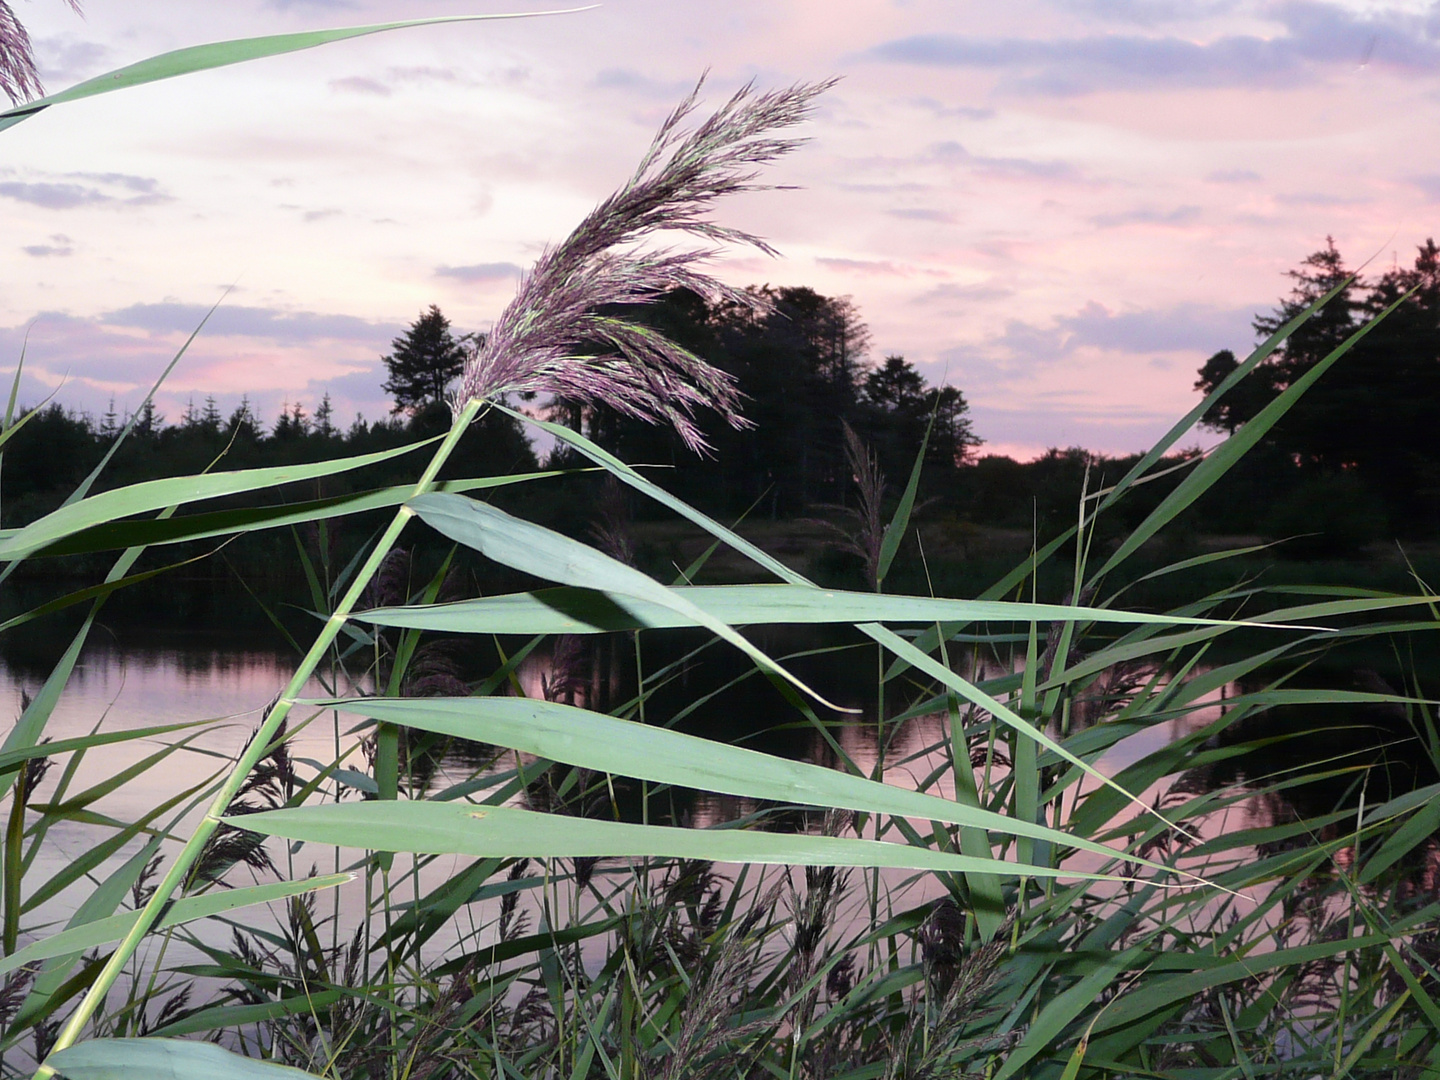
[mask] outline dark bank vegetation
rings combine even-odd
[[[847,428],[867,446],[895,502],[922,443],[926,454],[919,496],[926,518],[989,534],[990,549],[1025,533],[1019,548],[1068,526],[1084,485],[1096,491],[1134,466],[1141,456],[1113,457],[1076,448],[1052,449],[1030,462],[983,454],[960,389],[930,386],[914,365],[895,354],[872,360],[869,333],[854,302],[799,287],[751,289],[748,300],[710,304],[689,289],[671,291],[652,304],[607,311],[664,334],[731,377],[744,402],[745,425],[734,429],[703,409],[696,418],[713,447],[697,454],[675,433],[596,402],[531,400],[526,407],[577,429],[620,458],[652,467],[670,492],[713,515],[800,523],[855,504],[858,495],[846,449]],[[1440,264],[1429,240],[1410,268],[1389,270],[1371,282],[1350,274],[1332,244],[1294,270],[1295,292],[1254,326],[1266,336],[1333,287],[1337,296],[1202,419],[1211,430],[1234,434],[1374,313],[1399,300],[1399,307],[1317,383],[1176,526],[1188,535],[1281,541],[1265,558],[1295,561],[1389,559],[1382,545],[1400,539],[1424,562],[1440,516],[1440,314]],[[263,424],[246,401],[225,417],[208,397],[169,423],[148,404],[98,484],[102,488],[212,467],[241,468],[297,463],[371,452],[441,433],[448,425],[447,389],[483,335],[455,335],[434,306],[391,346],[385,386],[397,402],[392,417],[337,425],[327,397],[308,415],[302,403],[287,405],[271,425]],[[58,506],[102,458],[126,417],[77,415],[54,402],[40,409],[7,445],[3,478],[5,526],[23,524]],[[503,475],[536,465],[535,452],[519,421],[491,413],[467,433],[444,475]],[[1165,457],[1172,472],[1143,487],[1103,525],[1102,544],[1134,526],[1171,491],[1200,452],[1181,449]],[[563,530],[568,508],[588,499],[584,480],[559,480],[506,493],[507,503]],[[288,491],[291,498],[344,493],[404,476],[403,462]],[[1238,366],[1233,352],[1220,351],[1202,365],[1196,389],[1210,392]],[[551,468],[574,466],[581,459],[561,445],[548,451]],[[654,520],[660,512],[634,499],[630,511]],[[275,563],[269,553],[247,560],[252,572]]]
[[[704,274],[700,252],[646,250],[656,230],[764,246],[705,215],[719,198],[751,187],[826,86],[742,90],[706,119],[692,94],[668,120],[637,174],[543,255],[483,344],[463,356],[455,408],[401,482],[369,494],[348,473],[407,461],[300,428],[249,440],[258,455],[335,441],[351,456],[122,484],[81,475],[72,499],[0,534],[4,575],[62,550],[100,562],[93,591],[70,597],[86,620],[0,745],[0,1074],[127,1080],[157,1074],[246,1078],[1422,1077],[1440,1071],[1440,731],[1417,656],[1434,650],[1435,596],[1344,585],[1280,586],[1239,573],[1158,613],[1130,609],[1134,589],[1200,568],[1233,568],[1245,549],[1174,549],[1249,452],[1276,443],[1317,382],[1370,333],[1364,326],[1275,391],[1205,456],[1172,471],[1172,454],[1351,284],[1343,279],[1267,334],[1190,415],[1134,462],[1049,455],[1035,475],[1078,486],[985,587],[950,600],[896,588],[923,499],[962,475],[970,444],[960,397],[927,389],[898,363],[862,375],[853,323],[829,326],[806,393],[784,419],[812,435],[757,488],[765,456],[741,461],[734,490],[694,491],[697,504],[847,505],[829,523],[865,588],[827,590],[606,450],[660,421],[690,450],[742,430],[745,380],[775,371],[769,339],[845,304],[731,289]],[[313,632],[298,641],[296,674],[265,709],[233,759],[189,740],[215,723],[48,737],[47,724],[113,591],[124,592],[146,546],[380,518],[351,553],[297,548]],[[644,574],[623,515],[579,514],[568,530],[508,512],[489,495],[544,483],[466,474],[467,438],[523,452],[507,405],[558,393],[577,428],[538,421],[595,505],[657,506],[712,539],[673,573]],[[722,651],[767,696],[763,723],[814,732],[826,763],[803,763],[686,733],[686,719],[724,691],[687,682],[695,662]],[[625,317],[683,285],[726,325],[750,326],[755,354],[704,354]],[[781,636],[756,627],[828,626],[864,688],[864,707],[808,676]],[[765,576],[766,585],[696,588],[687,584],[723,546]],[[1357,643],[1390,652],[1387,671],[1340,681],[1325,676],[1326,661]],[[451,572],[461,555],[547,586],[478,592]],[[1315,734],[1317,708],[1368,739],[1328,739],[1311,754],[1277,752]],[[885,433],[952,409],[907,460]],[[79,761],[144,744],[139,764],[85,780]],[[114,815],[107,799],[143,783],[165,791],[151,810]],[[610,701],[586,692],[600,664],[634,672]],[[666,816],[678,792],[710,792],[713,817]],[[452,661],[481,643],[500,648],[494,668],[475,677]],[[219,418],[123,436],[125,455]],[[400,542],[423,533],[441,554],[421,571]],[[334,752],[294,752],[303,731],[325,729]],[[286,485],[355,484],[337,495],[294,497]],[[23,633],[52,613],[42,606],[0,626]],[[519,679],[527,657],[541,664],[537,693]],[[71,911],[48,906],[70,888],[83,894]]]

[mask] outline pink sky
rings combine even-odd
[[[437,303],[460,330],[484,329],[510,294],[517,272],[629,173],[659,120],[707,68],[712,103],[751,78],[763,87],[843,75],[804,134],[812,141],[774,170],[772,180],[804,189],[754,194],[720,209],[721,220],[766,235],[783,254],[775,261],[739,254],[719,267],[735,283],[801,284],[854,299],[873,331],[873,360],[897,352],[964,390],[987,450],[1029,456],[1057,444],[1117,453],[1143,449],[1194,401],[1195,370],[1212,351],[1250,347],[1249,319],[1289,289],[1283,274],[1332,235],[1350,262],[1406,263],[1440,217],[1440,3],[1021,0],[1002,6],[937,0],[609,0],[599,9],[562,17],[405,30],[54,108],[0,135],[1,372],[12,367],[30,330],[22,399],[34,403],[64,380],[56,400],[79,411],[132,406],[227,285],[234,288],[161,397],[170,419],[211,392],[227,412],[246,393],[268,421],[286,399],[313,407],[328,390],[340,419],[386,412],[379,356],[426,304]],[[50,91],[163,50],[218,39],[406,18],[525,9],[470,0],[87,1],[84,21],[57,0],[22,3]]]

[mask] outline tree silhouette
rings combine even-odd
[[[433,405],[442,404],[449,384],[460,375],[467,355],[467,338],[456,339],[450,332],[450,322],[434,304],[410,326],[405,334],[392,340],[392,352],[382,358],[390,375],[381,387],[395,398],[393,413],[407,412],[413,414]]]
[[[1440,524],[1440,404],[1440,251],[1431,239],[1419,248],[1413,268],[1396,267],[1371,283],[1357,277],[1205,416],[1206,425],[1231,433],[1252,418],[1354,332],[1367,317],[1375,316],[1403,297],[1403,302],[1307,391],[1304,397],[1271,429],[1259,451],[1240,469],[1240,477],[1249,472],[1254,489],[1293,496],[1297,506],[1320,506],[1342,501],[1353,516],[1363,512],[1359,501],[1335,492],[1362,488],[1372,501],[1363,511],[1403,533],[1421,534]],[[1350,275],[1331,239],[1290,274],[1296,285],[1275,311],[1254,321],[1257,336],[1267,337]],[[1200,370],[1196,388],[1207,393],[1238,367],[1229,350],[1212,355]],[[1378,520],[1372,532],[1382,536],[1386,525]]]
[[[929,469],[952,469],[966,462],[972,449],[984,442],[974,434],[967,414],[969,406],[960,390],[954,386],[929,387],[923,375],[901,355],[888,355],[881,366],[867,373],[861,388],[864,403],[870,407],[870,438],[879,447],[883,465],[897,476],[909,471],[928,427],[930,436],[926,446],[926,462]]]

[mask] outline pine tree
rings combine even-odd
[[[328,439],[334,436],[338,433],[333,424],[333,407],[329,393],[326,392],[314,415],[314,429],[316,433]]]
[[[226,425],[226,435],[240,441],[257,442],[261,435],[261,421],[248,400],[248,395],[244,395],[238,406],[232,413]]]
[[[111,395],[107,409],[102,418],[100,430],[100,435],[107,440],[111,439],[118,434],[119,425],[118,416],[115,410],[115,398]]]
[[[222,423],[216,400],[213,395],[207,395],[205,399],[205,406],[199,418],[199,424],[206,434],[213,435],[218,435],[221,429]]]
[[[137,416],[134,431],[136,435],[146,438],[153,438],[157,436],[160,428],[164,422],[164,416],[156,411],[152,399],[147,399]]]
[[[392,353],[381,358],[390,374],[382,388],[393,396],[396,402],[391,412],[419,412],[429,405],[443,403],[448,386],[462,371],[467,354],[466,339],[457,339],[450,333],[450,323],[434,304],[411,325],[405,334],[392,340]]]

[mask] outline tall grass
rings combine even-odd
[[[1203,772],[1266,739],[1225,735],[1278,708],[1338,703],[1389,708],[1413,732],[1405,751],[1440,758],[1434,715],[1421,689],[1307,690],[1294,677],[1340,641],[1423,638],[1438,625],[1432,596],[1335,589],[1299,596],[1245,581],[1162,614],[1123,610],[1127,561],[1215,483],[1366,329],[1208,456],[1117,546],[1094,549],[1095,523],[1159,468],[1167,451],[1310,313],[1281,329],[1117,482],[1097,477],[1070,528],[973,600],[889,595],[880,590],[910,528],[919,464],[887,525],[865,448],[851,449],[867,491],[860,544],[874,592],[827,591],[571,430],[535,421],[609,477],[678,514],[774,576],[766,586],[665,585],[604,551],[503,512],[435,478],[467,426],[509,392],[561,393],[672,426],[700,449],[699,408],[744,424],[729,378],[654,332],[601,312],[679,287],[744,300],[704,271],[708,249],[655,251],[644,242],[659,231],[766,246],[709,218],[720,197],[754,187],[758,168],[797,145],[787,136],[825,85],[738,94],[698,123],[693,94],[669,117],[634,175],[538,262],[462,377],[450,429],[406,489],[263,511],[178,513],[191,503],[361,467],[377,457],[163,480],[89,495],[90,480],[64,508],[0,537],[6,568],[50,552],[119,552],[106,582],[56,603],[89,605],[78,635],[0,747],[0,792],[9,796],[3,863],[2,1069],[89,1078],[161,1075],[394,1077],[778,1077],[1422,1075],[1440,1065],[1434,787],[1371,796],[1365,764],[1347,757],[1211,789]],[[159,777],[202,729],[177,724],[45,743],[45,728],[106,596],[129,582],[143,547],[376,509],[395,508],[393,520],[351,566],[306,565],[320,629],[243,750],[133,822],[95,809],[115,789]],[[810,725],[841,764],[829,770],[682,733],[650,704],[679,669],[648,666],[641,642],[678,627],[700,632],[776,686],[778,721]],[[878,652],[875,771],[852,759],[836,732],[854,716],[737,628],[772,623],[853,627]],[[599,634],[629,634],[637,693],[608,712],[513,693],[520,658],[559,636],[574,658]],[[402,531],[414,520],[460,547],[554,584],[530,592],[438,603],[445,574],[389,603],[379,598]],[[758,809],[742,820],[696,829],[619,819],[615,787],[626,778],[643,782],[646,802],[678,787],[734,795]],[[425,665],[434,634],[527,635],[529,643],[477,686]],[[1351,781],[1353,798],[1310,815],[1234,829],[1226,816],[1321,776]],[[413,774],[427,744],[449,737],[497,747],[485,766],[427,788]],[[139,765],[77,792],[78,763],[107,745],[140,738],[162,744]],[[77,820],[105,831],[93,850],[37,883],[37,857],[58,827]],[[216,46],[181,57],[194,68],[341,38],[361,30]],[[1189,731],[1110,774],[1105,757],[1133,736],[1177,720]],[[332,724],[334,760],[302,762],[287,751],[296,729]],[[1035,576],[1062,551],[1071,551],[1069,600],[1040,603]],[[63,929],[45,925],[47,900],[78,884],[87,896]],[[1256,644],[1239,659],[1212,662],[1214,645],[1241,630]],[[175,57],[129,69],[131,82],[175,72]],[[1150,573],[1167,574],[1227,558],[1218,551]],[[766,828],[790,808],[808,828]],[[63,95],[0,115],[14,123]],[[343,686],[375,685],[374,695],[339,696]],[[201,918],[234,932],[223,945]],[[304,698],[314,676],[333,691]]]

